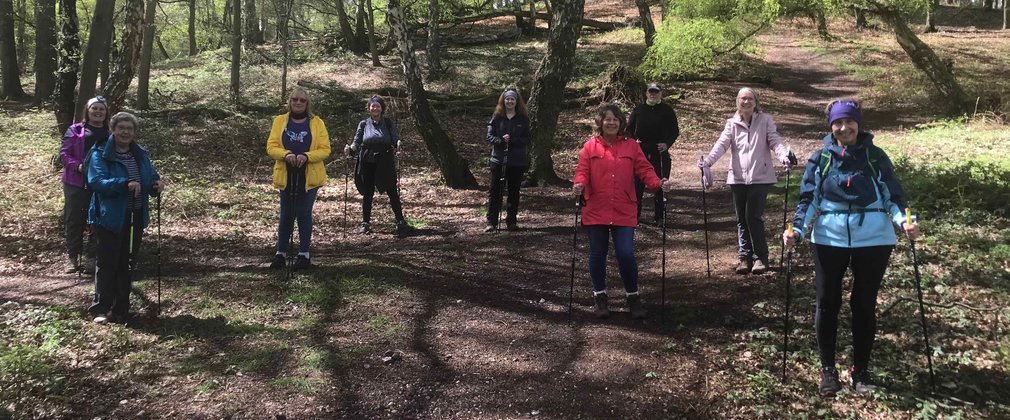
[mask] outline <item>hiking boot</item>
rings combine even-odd
[[[405,220],[401,220],[396,223],[396,234],[399,236],[405,236],[413,233],[417,230],[408,224]]]
[[[516,222],[510,222],[512,223],[507,223],[507,230],[511,232],[514,232],[519,230],[518,226]]]
[[[876,383],[875,379],[871,373],[866,369],[857,371],[855,367],[853,366],[850,371],[851,381],[852,386],[856,394],[863,395],[868,395],[876,389],[875,383]]]
[[[313,268],[313,266],[310,261],[310,259],[302,255],[298,255],[295,262],[293,266],[293,270],[301,270]]]
[[[752,262],[749,260],[741,260],[739,264],[735,269],[736,274],[744,275],[750,272],[752,268]]]
[[[364,235],[371,234],[372,232],[369,222],[362,222],[358,230],[358,233]]]
[[[273,258],[269,267],[271,269],[283,269],[286,265],[286,259],[284,254],[276,254]]]
[[[96,261],[94,258],[86,258],[84,264],[80,268],[83,274],[92,275],[95,273]]]
[[[600,294],[596,294],[594,298],[595,300],[595,305],[594,314],[597,318],[602,319],[608,318],[610,314],[608,302],[608,298],[606,293],[602,293]]]
[[[110,312],[105,316],[108,323],[123,324],[127,324],[127,317],[123,315],[120,315],[114,312]]]
[[[77,264],[78,256],[74,255],[70,255],[65,269],[65,273],[69,274],[76,273],[79,269]]]
[[[643,319],[647,317],[647,313],[642,304],[641,301],[640,295],[637,294],[633,295],[627,295],[627,302],[631,315],[632,319]]]
[[[482,232],[487,233],[495,232],[496,230],[496,228],[494,224],[488,223]]]
[[[760,275],[766,272],[767,268],[766,264],[762,261],[760,259],[755,261],[754,261],[753,265],[751,269],[751,273],[756,275]]]
[[[836,393],[840,391],[842,387],[840,383],[837,370],[833,367],[825,367],[821,369],[821,380],[819,388],[820,395],[823,397],[833,397]]]

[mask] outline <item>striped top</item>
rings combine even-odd
[[[139,168],[132,152],[120,153],[117,152],[117,159],[126,167],[128,174],[128,182],[133,181],[140,182],[141,180]],[[136,210],[141,208],[140,201],[132,195],[130,195],[127,210]]]

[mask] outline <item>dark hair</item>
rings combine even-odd
[[[84,107],[81,117],[82,118],[81,122],[85,124],[90,122],[88,113],[91,107],[96,104],[101,104],[106,107],[106,113],[103,122],[107,128],[110,128],[109,124],[111,115],[106,98],[101,95],[99,95],[87,101]]]
[[[524,101],[520,93],[515,88],[506,88],[500,95],[497,102],[494,113],[494,116],[505,116],[506,114],[504,103],[505,96],[507,92],[514,92],[516,95],[516,113],[523,115],[528,117],[528,112]]]
[[[594,133],[598,135],[603,135],[602,124],[608,112],[612,113],[620,122],[618,131],[618,135],[623,134],[626,128],[627,123],[625,114],[617,104],[610,103],[601,104],[597,109],[594,121],[595,124],[594,129]]]
[[[381,96],[377,94],[373,94],[372,96],[366,104],[366,111],[371,103],[376,102],[380,104],[381,110],[381,114],[384,115],[386,111],[387,107],[385,102]]]

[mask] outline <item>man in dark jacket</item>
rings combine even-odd
[[[673,109],[662,101],[663,94],[661,85],[654,82],[648,85],[646,93],[646,101],[634,108],[629,117],[628,130],[629,136],[638,140],[643,152],[648,160],[653,166],[658,176],[663,179],[669,178],[671,159],[667,151],[680,135],[677,118]],[[655,197],[655,207],[654,220],[658,225],[662,221],[665,208],[661,194],[657,193]],[[638,213],[640,218],[643,194],[646,187],[636,180],[636,190],[638,202]]]

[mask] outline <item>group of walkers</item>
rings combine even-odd
[[[808,237],[812,245],[816,293],[815,326],[821,366],[820,394],[833,395],[841,389],[834,357],[844,272],[851,266],[854,278],[851,295],[853,347],[852,385],[858,393],[870,392],[873,382],[868,365],[875,335],[875,301],[897,237],[889,224],[897,225],[913,240],[918,236],[917,224],[907,216],[905,196],[889,159],[865,129],[859,104],[851,99],[831,102],[826,110],[829,133],[807,161],[793,223],[781,235],[786,249]],[[138,120],[124,111],[109,118],[106,101],[98,96],[88,101],[81,121],[66,130],[62,150],[68,271],[91,271],[92,264],[80,262],[95,254],[95,296],[89,312],[97,323],[124,321],[128,314],[132,264],[149,218],[149,197],[158,196],[166,189],[145,150],[135,142]],[[626,116],[617,104],[600,105],[594,116],[594,135],[582,145],[571,189],[577,197],[581,227],[588,238],[588,269],[597,318],[611,315],[606,284],[607,255],[612,242],[632,319],[647,317],[638,286],[638,269],[634,251],[634,233],[641,217],[643,190],[655,191],[652,222],[665,227],[667,205],[665,193],[671,191],[671,148],[680,134],[676,113],[663,100],[662,86],[651,82],[645,93],[645,101]],[[734,268],[737,274],[762,274],[770,267],[763,215],[768,192],[777,181],[776,163],[789,170],[796,162],[769,115],[761,110],[758,93],[745,87],[736,94],[736,109],[708,154],[700,157],[696,165],[705,173],[725,154],[731,155],[727,179],[737,220],[739,264]],[[290,92],[287,112],[274,118],[265,150],[274,161],[273,185],[280,191],[276,251],[270,268],[311,269],[312,210],[320,187],[328,182],[324,161],[331,155],[329,135],[322,119],[313,114],[310,93],[298,86]],[[387,105],[377,94],[367,101],[365,117],[343,152],[354,159],[354,184],[362,196],[361,234],[371,234],[371,213],[375,191],[388,195],[398,234],[411,233],[400,200],[398,159],[403,151],[397,123],[386,115]],[[521,181],[529,165],[530,121],[520,92],[510,88],[501,92],[485,134],[490,147],[490,186],[485,232],[498,231],[503,206],[507,231],[517,231]],[[298,225],[299,241],[295,262],[289,262],[295,221]],[[90,250],[81,238],[87,224],[98,243]]]

